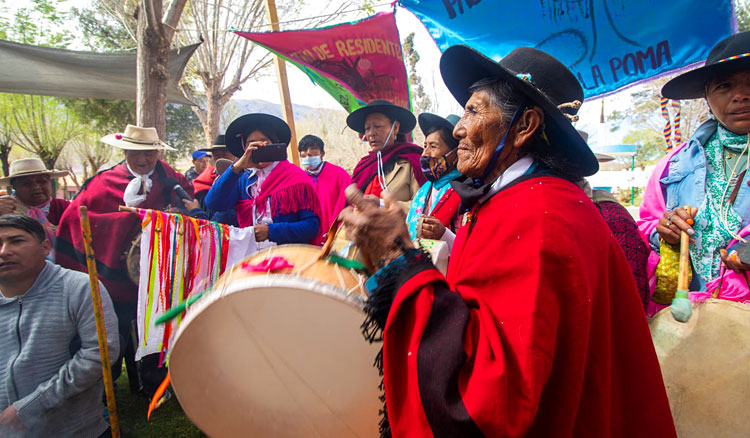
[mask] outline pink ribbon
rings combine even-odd
[[[284,258],[279,256],[275,256],[270,258],[263,260],[258,263],[254,264],[247,262],[243,262],[240,267],[244,270],[248,272],[271,272],[283,269],[292,268],[295,266],[291,264]]]

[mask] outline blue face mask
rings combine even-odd
[[[319,156],[307,156],[309,157],[304,157],[300,158],[300,162],[302,166],[308,169],[315,169],[320,166],[322,162],[322,158]]]

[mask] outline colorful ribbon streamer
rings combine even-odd
[[[663,130],[663,134],[666,144],[668,152],[675,146],[682,142],[680,129],[681,121],[681,104],[679,100],[672,100],[671,104],[673,119],[670,115],[669,106],[670,108],[670,100],[664,97],[660,97],[660,104],[661,114],[666,122]]]

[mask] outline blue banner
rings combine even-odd
[[[598,96],[702,62],[716,43],[736,31],[732,0],[517,0],[513,1],[489,0],[400,0],[399,4],[411,11],[421,20],[442,52],[451,45],[467,44],[497,61],[515,48],[522,46],[536,47],[555,56],[570,68],[578,78],[584,89],[586,97]]]

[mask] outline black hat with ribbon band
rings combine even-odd
[[[272,115],[260,113],[250,113],[242,116],[234,120],[228,127],[225,134],[225,140],[226,146],[232,154],[238,157],[242,156],[245,150],[244,146],[247,142],[247,137],[254,131],[258,130],[262,132],[274,142],[284,143],[288,145],[291,139],[291,131],[288,125],[284,120]]]
[[[736,34],[722,40],[711,50],[706,59],[704,66],[681,74],[668,81],[662,88],[661,92],[664,97],[671,99],[694,99],[706,97],[706,85],[719,75],[734,73],[740,71],[750,71],[750,31]]]
[[[431,113],[420,113],[417,119],[420,128],[425,137],[430,132],[440,129],[447,129],[449,134],[452,135],[453,129],[460,119],[459,116],[452,114],[444,118]]]
[[[213,150],[220,149],[226,149],[226,145],[225,136],[224,134],[218,134],[214,139],[211,146],[210,147],[202,148],[198,149],[199,151],[210,152]]]
[[[373,100],[366,105],[350,113],[346,120],[347,125],[352,129],[361,134],[365,132],[365,121],[368,115],[372,114],[379,113],[384,115],[393,121],[399,121],[400,126],[398,134],[406,134],[411,132],[416,125],[416,119],[410,111],[394,104],[386,100]]]
[[[545,114],[545,133],[550,142],[552,153],[564,159],[574,172],[586,177],[598,171],[599,165],[592,151],[577,132],[572,123],[577,120],[577,113],[584,99],[582,87],[570,70],[558,60],[545,52],[530,47],[521,47],[512,51],[500,61],[496,62],[464,44],[447,48],[440,59],[440,68],[443,79],[448,89],[463,107],[472,95],[470,87],[480,79],[495,79],[512,84],[518,90],[525,95],[529,103],[541,107]]]

